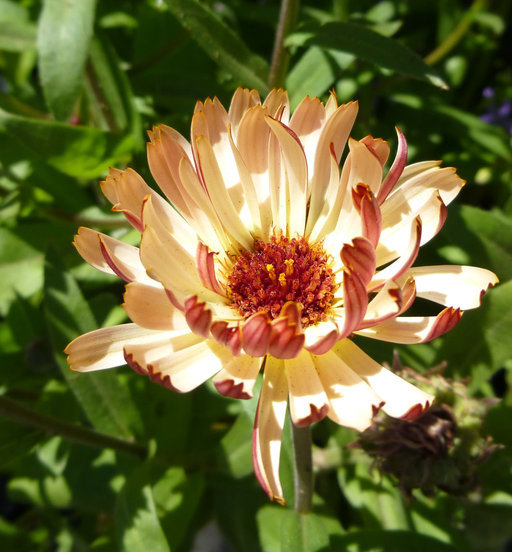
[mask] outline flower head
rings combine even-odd
[[[75,339],[66,350],[72,368],[79,371],[101,370],[128,363],[134,370],[175,391],[189,392],[211,377],[221,395],[249,399],[260,370],[264,374],[253,434],[254,471],[271,499],[284,500],[278,473],[281,435],[288,403],[293,424],[306,426],[327,416],[337,423],[363,431],[371,425],[374,414],[381,408],[389,415],[407,420],[417,418],[434,399],[372,360],[349,338],[354,334],[397,343],[424,343],[455,327],[465,309],[478,307],[482,293],[498,279],[488,270],[463,266],[413,267],[420,247],[440,231],[446,217],[446,207],[456,196],[464,184],[452,168],[440,168],[440,162],[428,161],[406,166],[407,150],[405,138],[398,129],[398,152],[386,176],[382,177],[390,149],[385,141],[368,136],[358,141],[349,137],[358,109],[357,101],[338,106],[333,94],[324,105],[318,98],[306,97],[290,117],[287,92],[274,89],[262,104],[256,90],[237,89],[227,112],[217,98],[197,103],[192,121],[190,143],[174,129],[160,124],[149,133],[148,158],[151,171],[165,198],[153,191],[134,170],[111,170],[101,187],[106,197],[142,235],[140,249],[84,227],[73,242],[84,259],[99,270],[122,277],[127,283],[123,306],[132,323],[97,330]],[[403,316],[418,296],[444,306],[437,316]]]

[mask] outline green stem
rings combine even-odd
[[[312,443],[310,426],[302,427],[297,427],[292,421],[291,425],[294,456],[294,474],[295,496],[295,510],[299,513],[303,514],[307,513],[311,510],[313,491]]]
[[[288,67],[290,56],[289,52],[284,46],[284,40],[293,28],[297,20],[300,2],[300,0],[282,0],[278,25],[276,32],[269,75],[269,87],[274,88],[283,87],[285,78]]]
[[[425,62],[430,65],[433,65],[439,61],[449,53],[460,41],[469,30],[474,18],[474,14],[484,8],[487,4],[487,0],[475,0],[469,9],[465,13],[458,25],[453,30],[444,40],[440,45],[424,58]]]
[[[143,459],[147,457],[149,453],[148,448],[144,445],[116,437],[101,433],[91,429],[67,423],[55,418],[35,412],[26,408],[4,396],[0,396],[0,414],[6,418],[20,424],[31,427],[52,435],[58,435],[77,443],[102,449],[108,448]]]

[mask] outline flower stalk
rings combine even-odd
[[[306,514],[311,510],[313,491],[312,443],[310,426],[298,427],[292,421],[291,425],[293,452],[295,503],[294,507],[297,512],[301,514]]]
[[[287,70],[290,57],[289,51],[284,46],[284,40],[294,26],[296,22],[299,10],[300,0],[282,0],[278,25],[276,33],[269,75],[269,88],[280,87],[284,86],[284,81]]]

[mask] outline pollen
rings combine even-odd
[[[301,308],[302,325],[307,326],[312,325],[326,319],[329,310],[333,305],[335,293],[339,287],[332,269],[331,259],[320,244],[310,244],[304,237],[292,238],[279,235],[272,236],[269,242],[255,241],[252,251],[244,251],[239,254],[231,271],[227,278],[228,293],[233,306],[244,319],[259,312],[267,312],[271,318],[277,318],[284,304],[290,301],[296,302]]]

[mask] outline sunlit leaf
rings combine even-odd
[[[170,548],[158,519],[152,492],[149,482],[149,473],[146,465],[143,465],[129,476],[119,496],[116,511],[116,521],[119,545],[119,549],[125,552],[170,552]]]
[[[89,49],[89,44],[92,34],[96,0],[46,0],[43,4],[43,9],[39,20],[37,41],[39,57],[39,71],[41,83],[48,107],[57,120],[64,121],[70,116],[83,83],[83,73]]]
[[[284,517],[281,529],[281,552],[327,552],[332,549],[329,544],[329,535],[322,521],[314,513],[300,514],[293,510],[289,510]]]

